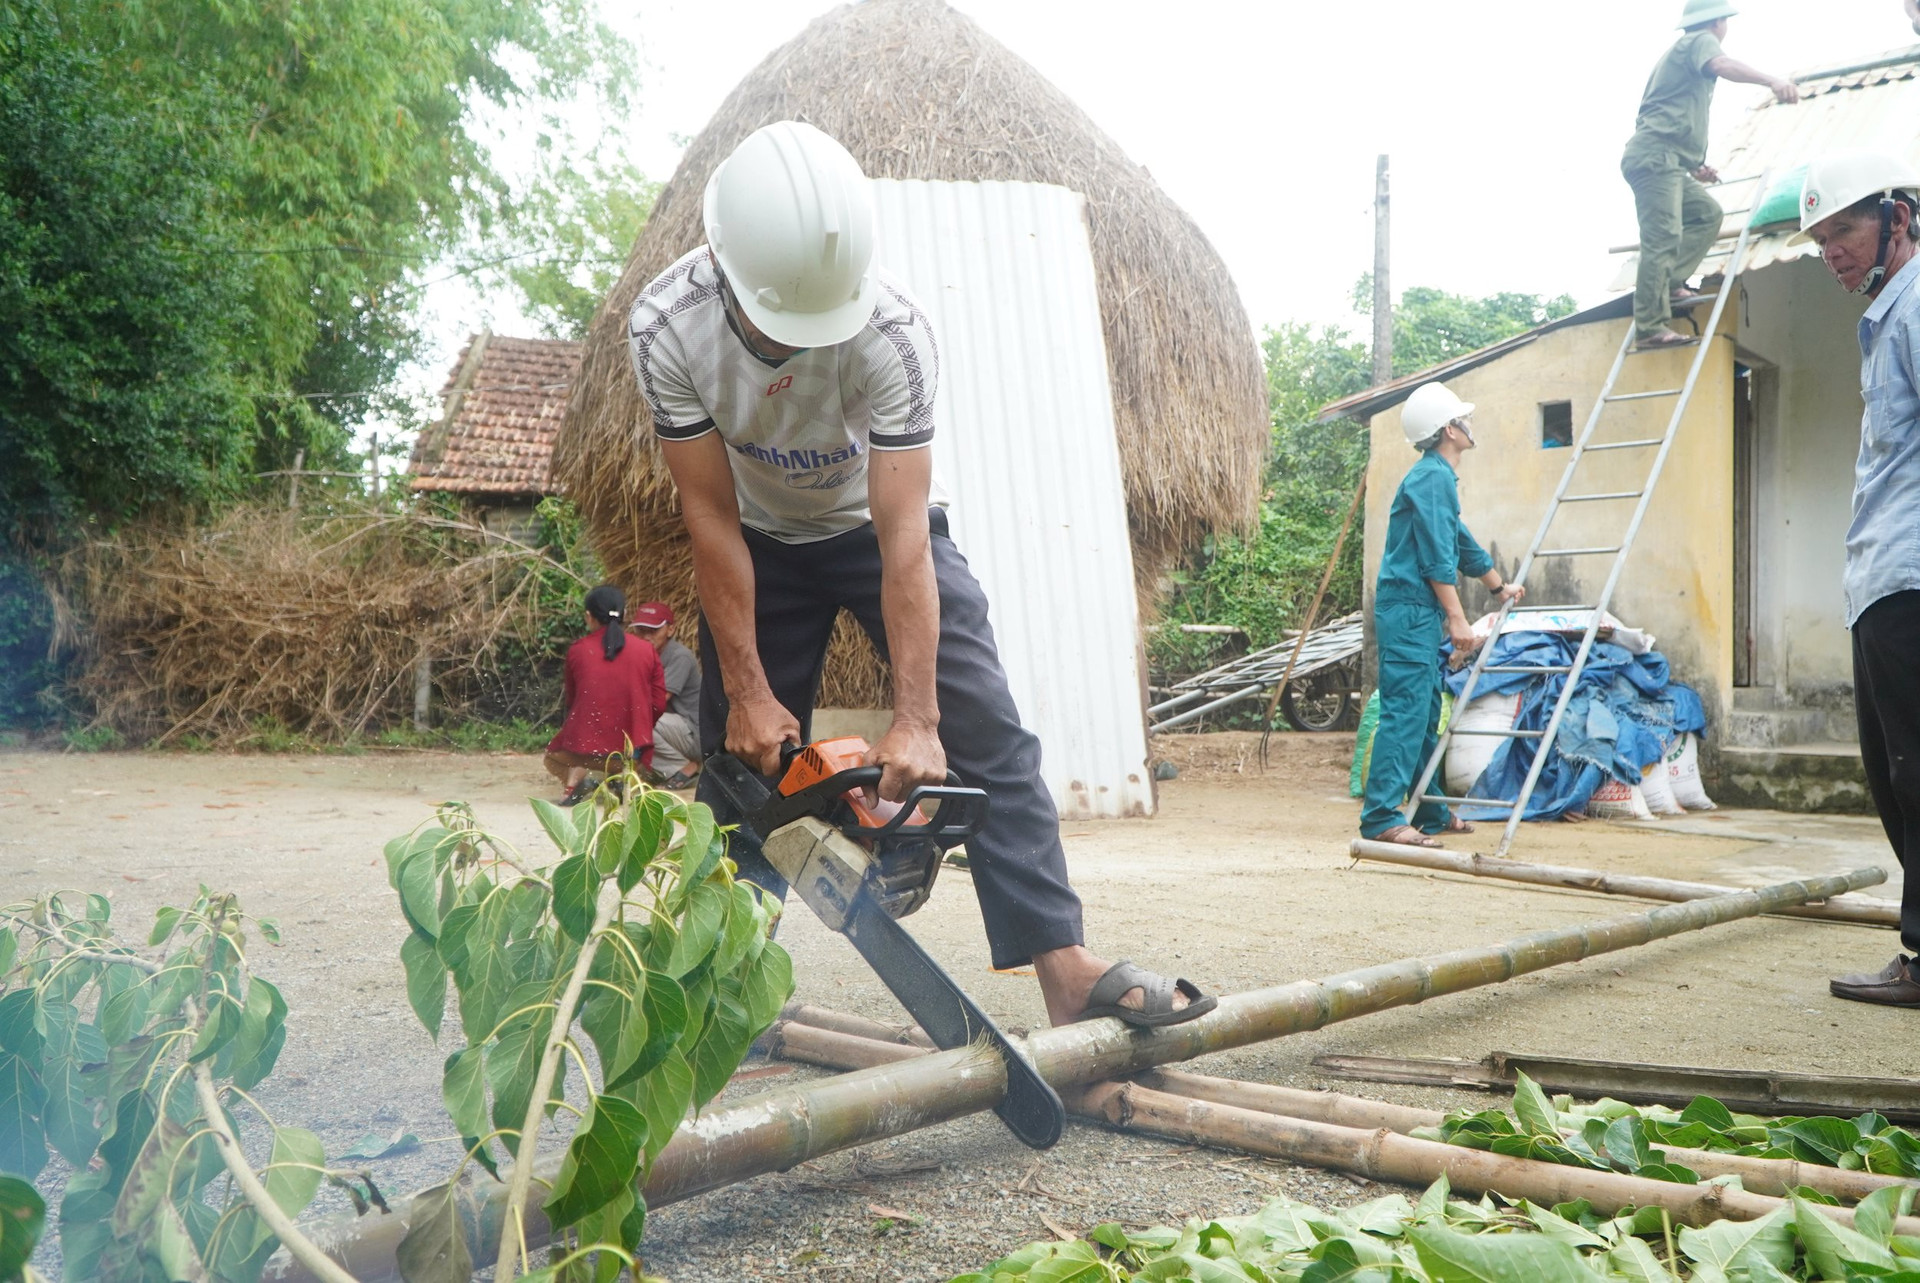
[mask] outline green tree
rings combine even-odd
[[[1572,314],[1578,308],[1571,294],[1548,298],[1533,294],[1504,292],[1477,298],[1427,287],[1412,287],[1403,292],[1393,309],[1393,373],[1396,378],[1444,363],[1534,327]],[[1371,312],[1372,278],[1371,273],[1361,276],[1353,291],[1354,309],[1363,315]]]
[[[216,212],[218,187],[228,175],[201,144],[212,110],[204,97],[188,91],[174,109],[193,129],[160,132],[104,78],[86,50],[71,43],[44,0],[0,3],[0,286],[0,543],[37,539],[90,518],[110,521],[151,502],[198,502],[230,485],[246,452],[254,411],[237,372],[236,352],[246,341],[244,268],[217,250],[227,233]],[[10,573],[9,602],[24,576]]]
[[[550,163],[526,199],[515,208],[511,234],[501,242],[519,249],[502,249],[503,275],[521,294],[529,313],[549,338],[582,339],[599,305],[616,283],[627,255],[644,226],[661,186],[624,159],[606,163],[597,153],[577,167],[570,162]]]
[[[586,91],[600,92],[610,113],[622,104],[634,59],[625,43],[594,18],[594,0],[332,0],[319,5],[270,0],[235,5],[214,0],[54,0],[66,34],[92,45],[104,77],[150,114],[155,131],[185,138],[205,123],[182,105],[211,94],[225,111],[205,142],[228,163],[221,201],[230,216],[228,254],[245,266],[249,280],[247,342],[241,355],[254,386],[266,389],[255,462],[270,468],[305,448],[309,462],[342,456],[351,424],[365,415],[412,349],[414,309],[423,272],[464,246],[510,227],[523,201],[497,171],[480,129],[488,111],[522,117],[548,103]]]

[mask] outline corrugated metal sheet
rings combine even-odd
[[[1768,170],[1777,175],[1833,150],[1877,150],[1908,156],[1920,165],[1920,44],[1833,74],[1814,73],[1796,78],[1803,95],[1799,103],[1785,106],[1769,101],[1749,112],[1725,140],[1715,140],[1710,159],[1723,176],[1753,178]],[[1750,271],[1818,252],[1811,245],[1787,246],[1791,229],[1754,237],[1745,270]],[[1729,211],[1751,206],[1757,194],[1751,181],[1722,188],[1717,194]],[[1725,256],[1744,216],[1729,218],[1724,240],[1705,268],[1711,272]],[[1614,281],[1615,289],[1632,289],[1638,255],[1626,256]]]
[[[951,497],[953,534],[988,593],[1000,654],[1023,719],[1044,744],[1043,775],[1066,819],[1150,815],[1155,804],[1145,731],[1136,598],[1107,360],[1082,196],[1063,188],[1036,184],[878,181],[881,263],[905,281],[931,317],[942,355],[934,465]]]

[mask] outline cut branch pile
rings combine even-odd
[[[311,517],[271,507],[239,506],[211,526],[136,526],[77,548],[64,562],[62,577],[90,643],[76,686],[92,710],[93,722],[140,742],[169,743],[191,736],[226,744],[243,743],[267,724],[325,741],[349,738],[396,722],[411,709],[414,665],[424,655],[433,659],[442,693],[454,692],[491,662],[502,640],[530,635],[535,623],[533,567],[543,556],[469,521],[368,509]]]

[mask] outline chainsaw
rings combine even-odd
[[[961,787],[950,773],[946,786],[918,786],[899,804],[877,798],[883,768],[864,764],[870,746],[857,736],[782,747],[781,774],[772,787],[748,765],[725,751],[709,757],[703,770],[731,805],[743,831],[827,927],[845,936],[940,1049],[954,1049],[986,1037],[1006,1063],[1007,1091],[996,1111],[1018,1139],[1035,1148],[1047,1148],[1058,1140],[1064,1123],[1064,1104],[1031,1062],[898,922],[925,905],[948,850],[976,834],[987,819],[988,799],[983,790]]]

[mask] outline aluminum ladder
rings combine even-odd
[[[1573,448],[1568,464],[1512,582],[1523,585],[1537,558],[1612,556],[1612,567],[1596,602],[1582,605],[1526,606],[1530,610],[1592,613],[1570,666],[1491,665],[1487,663],[1514,603],[1504,601],[1485,644],[1481,645],[1454,709],[1463,709],[1472,698],[1483,673],[1565,674],[1565,682],[1544,730],[1492,730],[1456,732],[1450,721],[1404,808],[1409,820],[1423,801],[1507,810],[1508,814],[1496,854],[1505,857],[1511,845],[1570,702],[1649,506],[1721,321],[1725,306],[1745,263],[1753,229],[1750,218],[1743,222],[1718,290],[1691,303],[1694,308],[1711,301],[1710,320],[1701,332],[1686,378],[1681,387],[1615,394],[1613,389],[1634,348],[1635,327],[1630,321],[1599,395]],[[1535,740],[1534,758],[1517,799],[1458,798],[1430,791],[1455,733]],[[1565,504],[1638,500],[1620,543],[1610,547],[1543,547],[1558,514]],[[1591,453],[1646,449],[1657,450],[1642,487],[1638,490],[1569,494],[1584,459]],[[1665,432],[1659,437],[1592,443],[1608,405],[1676,397]],[[1768,178],[1764,173],[1758,179],[1758,193],[1766,193]]]

